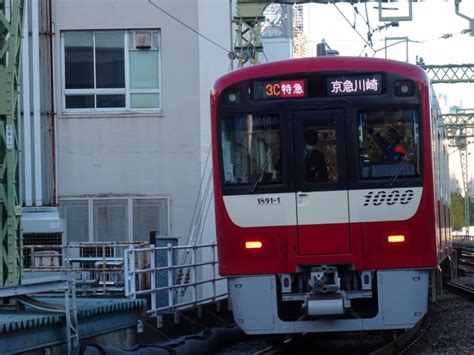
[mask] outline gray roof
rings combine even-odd
[[[5,333],[33,328],[49,326],[63,322],[64,315],[60,313],[52,313],[42,312],[26,307],[25,312],[4,312],[0,313],[0,333]],[[103,314],[107,314],[117,312],[122,312],[140,308],[146,306],[146,300],[142,299],[106,298],[98,298],[88,297],[86,298],[76,298],[79,322],[81,318],[91,318]],[[34,297],[38,301],[55,305],[64,304],[64,297]]]

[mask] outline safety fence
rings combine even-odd
[[[47,276],[53,274],[69,273],[73,275],[76,283],[76,293],[79,295],[83,294],[108,295],[112,294],[119,295],[125,293],[124,260],[124,251],[131,247],[147,247],[149,243],[139,242],[73,242],[62,245],[23,245],[23,278],[28,279]],[[147,256],[144,254],[137,257],[137,265],[147,265],[150,261],[139,259]],[[139,283],[138,287],[142,287]]]
[[[125,295],[129,297],[149,297],[149,307],[147,314],[151,316],[158,316],[166,312],[175,312],[187,308],[217,301],[227,298],[227,280],[219,275],[217,269],[218,260],[217,259],[216,244],[211,244],[176,246],[170,243],[162,247],[151,246],[146,248],[130,247],[125,251]],[[143,260],[150,261],[147,265],[143,265]]]

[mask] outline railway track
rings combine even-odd
[[[365,347],[367,351],[351,348],[357,354],[362,353],[374,355],[403,354],[413,348],[423,336],[429,323],[429,316],[425,316],[422,320],[420,320],[414,328],[402,332],[389,342],[383,341],[377,346],[369,345],[360,345]],[[272,354],[305,353],[320,353],[325,354],[332,353],[330,348],[332,344],[326,344],[319,339],[319,341],[315,341],[312,334],[308,333],[295,336],[287,339],[281,343],[270,346],[254,353],[259,355],[262,354],[268,355]],[[341,338],[344,339],[348,336],[341,333]],[[337,344],[337,340],[332,342]],[[336,354],[340,352],[335,350]]]
[[[450,281],[445,284],[447,288],[469,299],[474,300],[474,288],[460,283],[455,281]]]
[[[376,355],[399,354],[404,354],[415,346],[422,338],[429,324],[429,313],[424,318],[417,323],[414,327],[405,331],[396,337],[391,341],[380,348],[370,353],[370,355]]]
[[[296,335],[284,340],[283,342],[265,348],[261,350],[254,353],[255,355],[259,355],[263,354],[267,355],[276,354],[281,354],[288,350],[291,350],[291,348],[297,341],[297,339],[301,339],[303,337],[307,336],[307,334],[303,334],[299,335]]]
[[[471,267],[474,267],[474,254],[472,251],[464,249],[458,249],[458,256],[459,254],[458,260],[459,264],[467,265]]]

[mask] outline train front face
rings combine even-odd
[[[436,218],[447,218],[447,199],[438,201],[436,182],[448,177],[441,164],[435,178],[433,171],[432,139],[437,129],[431,118],[426,74],[417,67],[392,61],[335,58],[290,61],[253,67],[228,74],[216,83],[212,96],[212,118],[215,201],[220,273],[229,278],[229,290],[236,322],[248,334],[398,329],[412,327],[427,311],[429,272],[437,266],[442,241],[436,230]]]

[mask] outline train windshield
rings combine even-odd
[[[359,155],[360,179],[376,179],[385,178],[394,179],[406,177],[415,177],[420,176],[421,167],[420,160],[419,123],[418,115],[416,110],[407,108],[392,108],[394,109],[369,110],[359,112],[358,128],[359,132]]]
[[[282,183],[282,178],[280,172],[280,158],[281,154],[280,135],[280,119],[278,114],[247,114],[223,119],[221,129],[221,140],[224,181],[225,185],[243,185],[248,184],[251,186]]]

